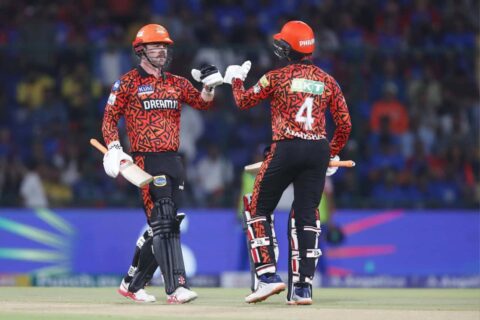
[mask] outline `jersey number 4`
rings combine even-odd
[[[299,110],[296,115],[295,120],[300,123],[304,123],[304,129],[307,130],[312,130],[313,128],[312,127],[314,120],[312,116],[313,98],[311,97],[307,97],[301,106]]]

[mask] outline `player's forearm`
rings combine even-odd
[[[102,134],[106,145],[108,145],[113,141],[119,141],[118,123],[118,119],[110,114],[106,112],[104,115],[104,118],[102,124]]]
[[[249,92],[245,90],[243,83],[243,81],[239,79],[234,79],[232,83],[232,87],[234,99],[236,104],[239,109],[244,110],[251,108],[257,104],[259,102],[251,97],[250,98]]]
[[[339,154],[342,149],[343,149],[347,142],[351,131],[351,123],[347,122],[336,127],[333,137],[330,143],[330,152],[331,156],[334,156]]]
[[[194,98],[189,101],[184,101],[188,104],[195,109],[200,110],[207,110],[211,108],[213,104],[213,94],[210,96],[202,90],[201,94],[198,90],[197,93]]]
[[[330,144],[330,152],[331,156],[335,156],[339,154],[347,142],[352,128],[350,114],[347,106],[346,101],[337,84],[334,88],[335,93],[333,98],[333,102],[330,108],[335,125],[336,126],[333,137]]]

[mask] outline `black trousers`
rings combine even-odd
[[[177,209],[181,206],[183,194],[185,177],[185,172],[183,162],[181,156],[175,152],[164,152],[160,153],[134,153],[134,160],[136,164],[154,177],[154,179],[151,183],[140,190],[144,208],[148,221],[155,202],[162,198],[171,198],[175,204]]]
[[[293,182],[294,190],[294,200],[292,207],[295,213],[297,226],[313,225],[315,221],[315,212],[320,202],[325,182],[325,176],[330,158],[330,152],[328,140],[307,140],[295,139],[293,140],[284,140],[273,143],[269,152],[256,178],[252,197],[251,216],[265,216],[269,217],[276,207],[285,189]]]

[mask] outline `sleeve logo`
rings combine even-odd
[[[113,84],[112,91],[116,91],[119,90],[121,82],[122,81],[118,80]]]
[[[107,103],[107,104],[111,105],[115,105],[114,104],[116,100],[116,95],[112,93],[109,96]]]
[[[269,82],[266,76],[267,75],[263,75],[261,79],[259,81],[259,85],[262,87],[267,87],[269,84]]]

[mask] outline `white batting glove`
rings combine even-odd
[[[339,167],[330,167],[330,165],[327,169],[326,174],[326,176],[331,176],[337,172],[338,168]],[[329,159],[335,161],[339,161],[340,159],[338,155],[335,156]]]
[[[201,66],[200,70],[196,69],[191,70],[192,77],[198,82],[202,82],[205,87],[212,89],[219,85],[223,84],[223,77],[216,66],[206,64]]]
[[[242,80],[243,81],[246,79],[247,75],[251,68],[251,62],[247,59],[241,66],[237,65],[232,65],[228,66],[225,72],[224,82],[230,84],[232,84],[233,79],[237,78]]]
[[[133,162],[133,158],[124,152],[122,147],[119,141],[112,141],[108,146],[108,150],[105,154],[103,159],[103,163],[104,169],[107,175],[115,179],[118,175],[120,170],[120,165],[123,160],[127,160],[128,161]]]

